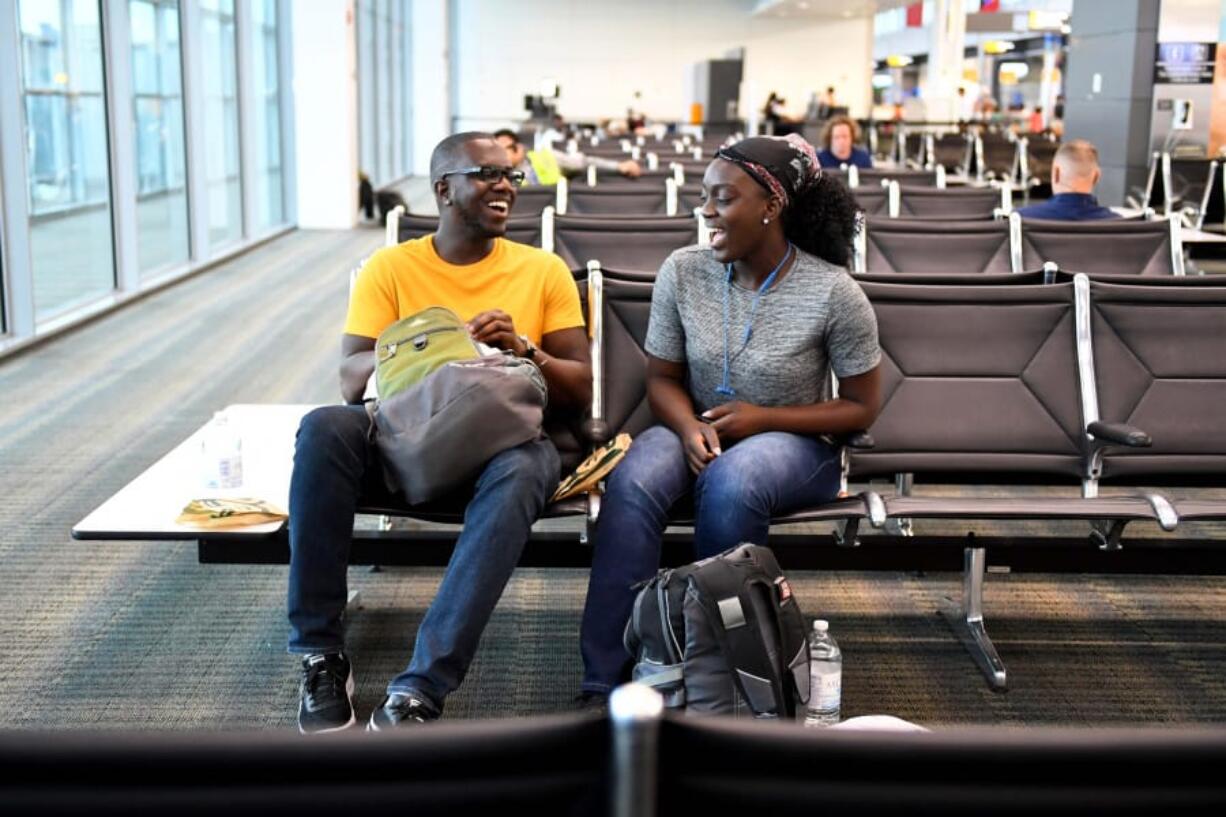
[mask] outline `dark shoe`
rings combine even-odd
[[[392,693],[387,696],[382,704],[372,712],[367,731],[383,731],[405,726],[412,726],[438,720],[441,714],[435,707],[417,695],[411,694]]]
[[[298,727],[301,734],[315,734],[339,731],[353,726],[356,722],[352,704],[354,681],[349,660],[341,653],[307,655],[302,662],[302,681],[300,687],[300,704],[298,716]]]
[[[608,712],[608,695],[604,693],[585,691],[574,698],[576,711],[600,718],[607,716]]]

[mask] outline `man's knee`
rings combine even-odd
[[[763,487],[760,482],[761,476],[754,467],[747,467],[749,463],[738,463],[721,457],[707,467],[699,479],[697,490],[703,507],[756,508],[763,503]]]
[[[547,499],[557,487],[560,479],[560,459],[554,444],[547,439],[541,438],[504,451],[494,457],[487,465],[478,483],[478,489],[483,484],[513,480],[533,495]]]
[[[360,416],[350,406],[330,405],[316,408],[304,415],[299,426],[296,441],[297,447],[323,447],[339,443],[349,443],[364,440],[369,423],[364,414]]]

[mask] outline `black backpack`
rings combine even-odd
[[[656,688],[664,697],[666,707],[701,713],[745,715],[761,718],[792,718],[809,697],[809,652],[804,618],[771,550],[761,545],[743,544],[717,555],[677,569],[662,570],[639,591],[625,635],[625,646],[636,659],[633,680]]]

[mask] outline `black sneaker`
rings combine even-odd
[[[601,692],[583,691],[574,700],[575,710],[599,718],[608,715],[608,695]]]
[[[354,725],[356,721],[352,704],[352,696],[355,686],[349,660],[341,653],[307,655],[302,662],[303,677],[300,687],[300,704],[298,716],[298,727],[301,734],[316,734],[344,730]]]
[[[381,731],[431,722],[439,719],[441,713],[431,704],[415,694],[392,693],[387,696],[382,704],[372,712],[367,731]]]

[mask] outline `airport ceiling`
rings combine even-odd
[[[791,17],[817,19],[847,18],[871,16],[878,11],[904,6],[915,0],[757,0],[752,12],[754,16],[769,17]]]

